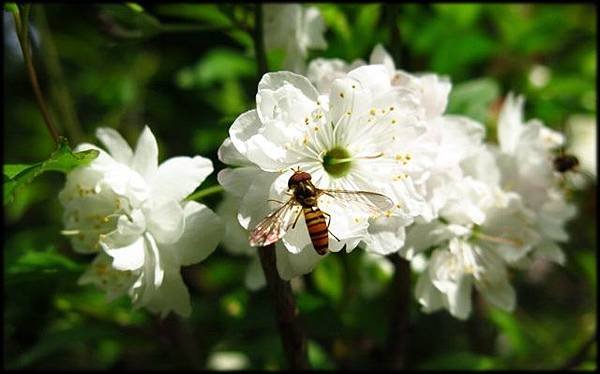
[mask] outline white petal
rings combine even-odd
[[[513,288],[510,284],[506,278],[502,282],[488,283],[484,286],[480,287],[480,290],[487,301],[496,306],[506,311],[513,311],[515,307],[516,303],[516,296],[515,292]]]
[[[241,197],[245,195],[253,181],[258,177],[265,174],[265,172],[255,166],[245,166],[247,167],[228,168],[221,170],[217,175],[218,182],[220,183],[227,192],[237,197]]]
[[[283,166],[279,159],[285,158],[286,151],[281,144],[273,143],[262,134],[263,125],[258,116],[256,110],[251,110],[239,115],[229,129],[229,133],[231,141],[239,153],[248,158],[249,161],[256,164],[265,170],[277,170]]]
[[[107,254],[113,258],[113,262],[112,264],[115,269],[122,270],[135,270],[140,268],[144,265],[145,257],[145,250],[144,248],[145,242],[144,238],[140,236],[137,240],[128,246],[117,248],[112,248],[108,247],[101,242],[102,247]]]
[[[190,296],[186,286],[181,276],[179,267],[170,267],[165,269],[164,276],[161,284],[152,293],[150,297],[145,304],[148,309],[156,313],[160,313],[162,319],[172,310],[183,317],[189,317],[191,313],[191,309]]]
[[[285,200],[285,196],[271,196],[270,191],[273,183],[280,175],[277,173],[270,173],[260,178],[256,178],[249,187],[247,192],[242,199],[237,215],[240,225],[246,229],[253,228],[274,209],[275,205],[273,204],[269,204],[267,200],[272,198],[273,199]]]
[[[325,25],[324,21],[318,9],[318,8],[311,6],[306,9],[303,14],[302,40],[302,44],[308,48],[313,49],[323,49],[327,48],[327,41],[324,39]]]
[[[158,164],[158,146],[155,138],[149,127],[146,125],[138,140],[132,160],[131,167],[135,170],[147,181],[151,180],[154,176],[156,172]]]
[[[394,61],[391,56],[385,49],[381,44],[377,44],[373,49],[370,56],[369,60],[371,64],[383,64],[385,67],[390,77],[394,74],[396,70]]]
[[[385,65],[367,65],[356,68],[348,73],[348,77],[357,80],[363,88],[368,89],[375,97],[378,94],[385,93],[391,89],[390,78]]]
[[[521,95],[515,98],[513,94],[509,92],[501,109],[498,121],[498,141],[503,152],[512,154],[515,150],[519,141],[520,135],[523,128],[523,111],[524,99]]]
[[[308,99],[316,102],[318,95],[319,95],[317,91],[307,78],[301,75],[290,72],[282,71],[278,72],[268,73],[264,75],[259,83],[258,89],[259,94],[262,90],[268,90],[275,91],[287,84],[288,84],[300,90]],[[269,111],[267,106],[262,109],[262,112],[260,108],[258,114],[261,119],[272,118],[268,115]],[[261,99],[262,95],[257,94],[257,109],[262,105]]]
[[[290,280],[291,278],[311,272],[314,268],[325,256],[318,255],[315,250],[307,247],[298,254],[293,254],[278,244],[275,249],[276,250],[277,268],[282,279],[286,280]]]
[[[381,255],[386,255],[398,251],[403,247],[405,238],[405,228],[412,220],[404,217],[396,216],[387,217],[385,216],[381,216],[375,219],[371,219],[369,224],[367,237],[364,240],[367,246],[366,247],[367,250]]]
[[[244,280],[246,287],[252,291],[258,290],[262,288],[266,285],[266,281],[262,267],[260,261],[259,255],[255,251],[255,253],[251,258],[250,262],[247,267]]]
[[[117,161],[129,166],[133,156],[133,151],[122,136],[114,129],[106,127],[101,127],[96,129],[96,136],[104,145],[113,158]]]
[[[180,204],[172,199],[145,210],[147,219],[146,225],[147,229],[154,237],[158,243],[165,244],[173,243],[179,239],[183,233],[185,220],[183,210]]]
[[[170,264],[174,263],[171,254],[167,252],[161,252],[155,239],[151,234],[147,233],[144,236],[145,240],[146,258],[144,266],[144,272],[147,277],[146,282],[152,285],[154,289],[158,287],[162,284],[164,278],[165,268]]]
[[[443,296],[439,290],[432,284],[427,271],[425,271],[419,275],[415,290],[415,297],[418,301],[423,307],[423,312],[430,313],[444,307]]]
[[[566,261],[565,255],[561,248],[555,243],[549,240],[545,240],[540,244],[536,248],[534,253],[536,257],[541,257],[561,265],[564,265]]]
[[[457,282],[453,286],[448,288],[446,294],[449,306],[448,309],[453,316],[460,319],[465,319],[471,314],[471,306],[472,276],[461,276]]]
[[[217,207],[216,212],[223,222],[225,227],[225,231],[222,242],[222,246],[230,253],[236,255],[251,255],[256,254],[257,248],[249,246],[249,232],[240,225],[237,216],[237,211],[242,200],[228,193],[225,193],[222,201]]]
[[[300,217],[295,227],[288,230],[281,240],[284,244],[287,250],[292,253],[296,254],[301,252],[306,248],[312,249],[312,244],[304,218]]]
[[[211,160],[200,156],[196,156],[192,158],[188,157],[176,157],[167,160],[160,165],[154,177],[150,183],[153,196],[155,199],[181,201],[195,190],[213,170],[213,166]]]
[[[192,201],[186,203],[184,207],[185,221],[185,230],[178,241],[170,245],[160,246],[166,251],[173,253],[177,259],[177,263],[181,265],[191,265],[202,261],[215,250],[218,244],[223,237],[224,229],[221,219],[205,205]]]
[[[247,159],[247,157],[241,154],[234,145],[231,138],[227,137],[220,146],[218,150],[218,156],[219,160],[228,165],[235,166],[248,166],[253,164]]]

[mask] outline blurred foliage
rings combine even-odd
[[[159,141],[160,158],[197,154],[211,158],[217,171],[224,167],[215,154],[237,115],[253,107],[257,78],[251,37],[247,30],[252,25],[251,6],[242,4],[113,4],[80,5],[36,4],[32,6],[31,25],[34,58],[41,85],[47,95],[52,117],[73,144],[83,141],[96,143],[94,132],[98,126],[113,126],[131,143],[147,123]],[[100,291],[76,283],[90,257],[75,254],[60,233],[62,210],[56,198],[65,178],[56,173],[44,173],[26,186],[4,210],[4,359],[6,368],[51,369],[180,369],[225,368],[274,369],[286,367],[267,291],[250,292],[243,285],[249,259],[229,255],[220,247],[203,263],[182,269],[192,297],[193,314],[188,321],[172,316],[161,320],[143,310],[132,310],[126,297],[108,303]],[[493,140],[499,105],[508,91],[526,95],[526,118],[539,118],[552,128],[562,130],[572,114],[596,116],[596,8],[589,5],[514,4],[402,4],[397,21],[402,42],[398,67],[413,72],[431,71],[448,76],[454,85],[447,111],[468,115],[488,125],[488,138]],[[561,367],[576,355],[596,329],[596,188],[592,187],[572,194],[580,213],[568,226],[572,240],[564,245],[568,260],[564,268],[543,262],[524,273],[514,273],[513,281],[518,294],[518,308],[512,315],[490,308],[465,323],[454,319],[445,312],[424,315],[412,299],[409,367],[423,369],[551,369]],[[303,326],[309,337],[308,352],[312,367],[321,369],[379,367],[387,334],[390,274],[366,260],[360,249],[343,256],[330,256],[311,274],[293,281]],[[55,147],[38,112],[17,42],[9,4],[4,5],[4,180],[14,181],[40,160],[48,160]],[[327,24],[327,50],[311,52],[309,56],[367,60],[374,45],[380,42],[390,49],[387,4],[317,4]],[[594,370],[597,348],[595,344],[575,365]],[[276,50],[267,56],[271,69],[279,68],[284,56]],[[201,200],[214,209],[222,197],[212,194]],[[205,181],[203,188],[217,184],[214,174]],[[486,328],[469,328],[475,321]]]

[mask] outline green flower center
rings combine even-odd
[[[324,155],[323,160],[323,165],[328,174],[334,177],[342,177],[348,174],[349,170],[350,171],[352,160],[350,153],[344,148],[337,147],[330,150]]]

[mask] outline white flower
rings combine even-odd
[[[251,290],[257,290],[265,286],[266,282],[263,271],[261,267],[256,247],[250,247],[248,239],[248,231],[241,226],[237,218],[237,209],[241,202],[241,198],[225,191],[223,199],[215,211],[223,221],[225,228],[225,233],[223,238],[222,245],[229,253],[236,255],[243,255],[249,257],[250,261],[246,269],[245,280],[246,287]]]
[[[502,183],[503,188],[519,193],[527,207],[536,213],[537,230],[543,238],[533,256],[541,256],[561,264],[565,261],[564,255],[556,243],[565,241],[569,238],[563,227],[576,213],[575,207],[571,204],[567,203],[559,187],[560,177],[554,169],[553,161],[556,149],[563,144],[565,140],[563,135],[544,126],[540,121],[535,119],[524,122],[523,117],[523,110],[524,100],[522,96],[516,97],[509,93],[501,110],[498,122],[498,133],[499,149],[497,157],[501,169]]]
[[[305,65],[304,61],[308,53],[308,49],[325,49],[327,44],[323,36],[325,29],[325,25],[319,11],[316,7],[309,7],[305,9],[301,4],[295,4],[264,4],[263,7],[264,14],[263,25],[265,48],[268,50],[280,48],[286,50],[286,56],[283,64],[283,68],[299,73],[303,72]]]
[[[392,87],[384,67],[378,64],[358,68],[332,83],[329,95],[321,95],[306,78],[289,72],[267,73],[258,85],[257,109],[241,114],[230,128],[230,139],[223,144],[219,154],[223,162],[242,167],[224,170],[219,173],[219,180],[225,189],[243,198],[237,217],[244,228],[251,229],[279,205],[266,202],[270,199],[282,201],[289,198],[285,194],[292,167],[299,167],[312,175],[312,181],[318,188],[371,191],[385,194],[398,204],[393,210],[378,218],[370,217],[363,212],[350,210],[340,202],[323,196],[319,203],[321,209],[331,215],[330,231],[340,240],[330,238],[330,250],[336,252],[345,247],[350,252],[362,240],[369,250],[382,254],[397,251],[404,241],[404,227],[412,222],[413,217],[426,214],[428,207],[422,196],[418,194],[416,185],[425,182],[428,176],[427,169],[436,155],[437,138],[428,133],[422,122],[423,113],[410,90]],[[278,251],[278,267],[283,278],[309,272],[320,258],[312,248],[306,225],[298,224],[283,236],[282,241],[287,251]]]
[[[426,269],[421,275],[418,280],[415,293],[418,300],[423,306],[424,311],[431,312],[443,307],[449,310],[452,315],[461,319],[466,319],[471,311],[471,293],[474,285],[490,303],[504,310],[511,311],[515,308],[515,294],[514,290],[508,281],[505,263],[495,252],[458,238],[452,238],[446,245],[434,251]]]
[[[455,317],[463,319],[468,317],[471,309],[470,289],[474,285],[491,303],[505,310],[513,310],[515,301],[514,291],[508,282],[506,267],[524,258],[541,239],[536,231],[533,213],[524,207],[519,194],[499,189],[500,175],[492,152],[487,147],[481,147],[461,162],[463,177],[452,180],[438,189],[438,193],[447,195],[438,212],[439,218],[427,223],[417,223],[409,228],[406,245],[401,252],[407,259],[412,259],[429,248],[436,248],[419,279],[415,293],[424,310],[429,312],[445,307]]]
[[[386,68],[392,85],[411,89],[417,92],[418,99],[425,110],[426,119],[431,119],[443,114],[446,108],[448,100],[448,96],[451,89],[451,84],[447,78],[439,76],[436,74],[427,73],[414,75],[401,70],[397,70],[392,58],[386,50],[379,44],[374,47],[369,60],[371,64],[383,64]]]
[[[65,234],[71,235],[74,250],[84,253],[99,253],[90,270],[85,273],[80,282],[85,283],[95,283],[106,289],[110,298],[127,291],[137,307],[143,306],[164,316],[171,310],[187,317],[190,312],[189,294],[180,274],[180,267],[200,262],[214,250],[222,235],[222,227],[219,219],[207,206],[191,201],[185,203],[184,198],[196,189],[213,169],[211,161],[202,157],[176,157],[167,160],[159,166],[157,142],[147,126],[140,136],[134,152],[116,130],[100,127],[95,134],[107,148],[108,153],[89,144],[79,145],[76,150],[95,148],[100,151],[99,157],[87,166],[77,168],[67,175],[66,185],[58,196],[64,208]]]

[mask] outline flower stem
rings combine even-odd
[[[187,197],[186,200],[190,201],[194,200],[198,200],[205,197],[213,194],[220,193],[224,191],[223,187],[220,185],[216,185],[214,186],[208,187],[192,194]]]
[[[403,258],[396,252],[388,257],[392,262],[394,266],[394,276],[392,280],[390,291],[390,319],[388,331],[386,356],[388,361],[387,364],[389,369],[405,369],[407,359],[406,354],[409,341],[409,322],[410,282],[411,271],[409,262]]]
[[[291,369],[309,369],[306,338],[297,320],[298,312],[289,281],[282,280],[279,276],[276,265],[275,244],[264,247],[260,247],[258,251],[261,263],[271,298],[274,305],[279,332],[287,360]],[[268,71],[267,61],[265,53],[263,33],[263,20],[262,7],[261,3],[255,3],[254,8],[255,19],[253,37],[257,66],[257,76],[258,82]]]
[[[276,313],[278,327],[286,357],[291,369],[310,369],[307,354],[307,347],[306,338],[298,322],[298,311],[289,281],[285,281],[280,278],[276,266],[275,244],[264,247],[258,249],[261,264],[264,272],[267,285]]]
[[[22,17],[20,11],[13,13],[16,31],[26,67],[35,96],[37,104],[39,108],[47,128],[55,143],[55,144],[59,145],[59,135],[51,119],[46,103],[45,99],[39,85],[36,72],[33,63],[31,53],[31,47],[28,30],[29,30],[29,25],[28,21],[31,4],[25,4],[23,7]]]

